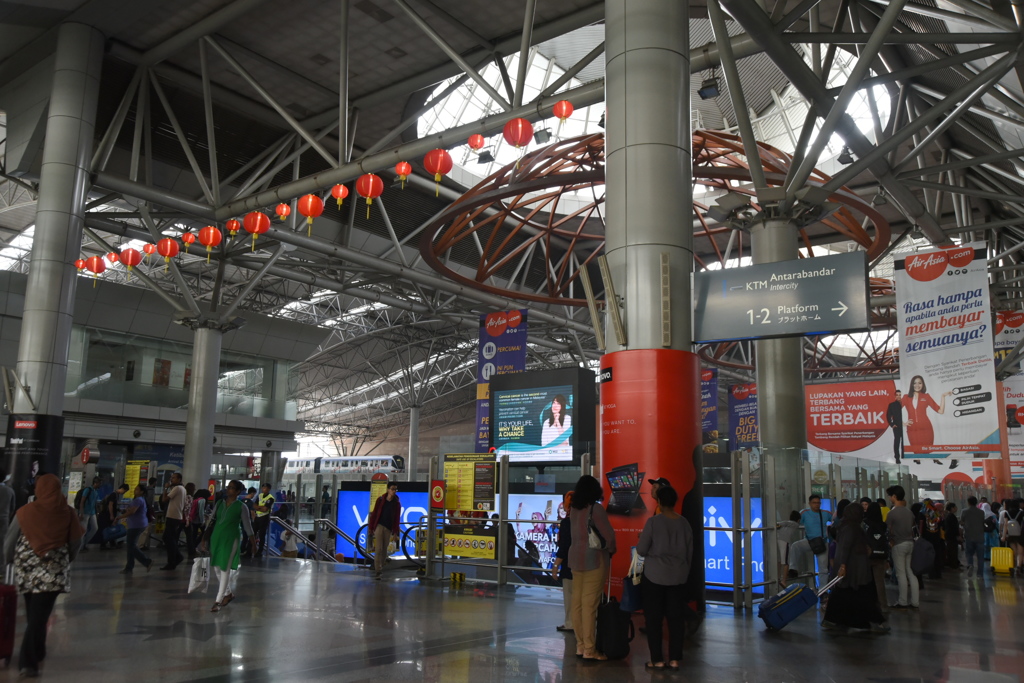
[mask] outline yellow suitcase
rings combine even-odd
[[[1015,559],[1013,549],[1004,547],[995,547],[991,548],[990,563],[991,568],[994,573],[999,574],[1012,575],[1013,573]]]

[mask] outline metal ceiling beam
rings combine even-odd
[[[796,51],[777,34],[768,18],[758,6],[745,0],[721,0],[724,6],[749,34],[761,45],[772,60],[819,113],[823,117],[827,116],[835,100],[829,94],[825,85],[807,65]],[[913,222],[918,223],[928,238],[937,245],[947,245],[951,242],[938,223],[910,190],[896,179],[887,161],[882,158],[871,165],[869,170],[885,188],[888,193]],[[840,120],[837,130],[858,157],[866,157],[875,147],[847,114]]]
[[[159,205],[191,215],[209,220],[219,220],[212,206],[172,193],[168,191],[104,172],[98,172],[93,175],[93,182],[94,186]]]
[[[140,63],[149,66],[155,65],[194,42],[215,32],[222,27],[243,16],[268,0],[236,0],[233,3],[216,11],[151,49],[142,54]]]
[[[577,107],[584,107],[604,100],[604,83],[601,79],[539,102],[533,103],[474,122],[415,140],[345,165],[303,178],[228,204],[216,211],[217,220],[225,220],[230,217],[257,208],[269,206],[301,195],[326,189],[335,184],[349,182],[362,174],[388,168],[405,159],[422,156],[434,148],[449,148],[463,143],[471,134],[478,133],[487,135],[499,131],[511,119],[521,117],[532,120],[550,117],[554,105],[558,100],[567,99]]]
[[[897,32],[888,34],[882,37],[882,43],[887,45],[928,43],[981,45],[990,44],[1015,44],[1020,42],[1019,36],[1013,33],[901,33]],[[850,45],[867,43],[872,34],[861,32],[852,33],[810,32],[789,32],[782,35],[787,42],[798,44],[823,43],[827,44]]]
[[[530,61],[530,52],[537,0],[526,0],[522,33],[518,60],[517,79],[515,85],[515,91],[512,106],[518,107],[522,105],[527,73]]]

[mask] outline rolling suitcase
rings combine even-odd
[[[818,599],[839,582],[842,577],[836,577],[817,592],[800,583],[792,584],[779,593],[764,601],[759,606],[758,615],[770,630],[780,630],[818,603]]]
[[[610,659],[623,659],[628,656],[630,649],[630,644],[635,634],[630,613],[622,610],[616,598],[610,597],[607,601],[599,606],[597,614],[596,649]]]
[[[1015,561],[1013,549],[1005,547],[993,547],[991,550],[991,557],[990,562],[991,570],[996,574],[1012,575],[1014,570],[1014,561]]]

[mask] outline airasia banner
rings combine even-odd
[[[759,446],[759,436],[757,390],[756,383],[730,385],[728,399],[729,419],[729,448],[734,449]]]
[[[1008,449],[1011,463],[1011,469],[1020,469],[1014,466],[1014,462],[1020,464],[1024,459],[1024,407],[1024,375],[1019,374],[1005,379],[1002,383],[1004,394]],[[1018,476],[1018,472],[1012,472],[1012,476]]]
[[[996,452],[1000,450],[996,386],[992,353],[993,345],[985,247],[980,242],[953,248],[905,255],[894,259],[898,329],[900,341],[900,385],[906,430],[905,452],[933,457],[964,452]]]
[[[808,443],[811,448],[826,452],[849,454],[880,460],[895,460],[898,464],[903,456],[904,422],[902,415],[905,411],[898,397],[895,381],[890,380],[809,385],[805,387]]]
[[[527,310],[512,310],[481,314],[480,319],[478,358],[477,410],[477,435],[476,452],[483,453],[488,451],[490,434],[489,415],[490,411],[489,380],[493,375],[523,372],[526,368],[527,330]]]
[[[1011,352],[1024,337],[1024,311],[998,311],[996,315],[994,337],[994,351],[995,361],[997,365]]]
[[[718,369],[702,369],[701,374],[701,415],[702,449],[704,453],[718,453],[717,441],[718,437]]]

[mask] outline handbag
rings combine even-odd
[[[818,512],[822,536],[812,537],[807,538],[811,550],[814,555],[819,555],[827,552],[827,545],[824,537],[825,527],[823,520],[823,516],[820,510]]]
[[[626,577],[632,579],[632,584],[637,586],[641,584],[643,574],[644,562],[644,558],[638,555],[635,547],[631,549],[632,555],[631,564]]]
[[[189,594],[201,589],[204,594],[207,590],[209,581],[210,565],[210,557],[199,557],[193,562],[188,591]]]
[[[594,525],[592,520],[593,504],[592,504],[589,512],[587,521],[588,535],[588,548],[600,550],[605,548],[606,543],[604,538]]]
[[[629,580],[630,576],[627,576],[622,585],[622,599],[620,603],[620,609],[625,612],[636,612],[642,610],[642,590],[641,586],[634,583],[633,581]]]

